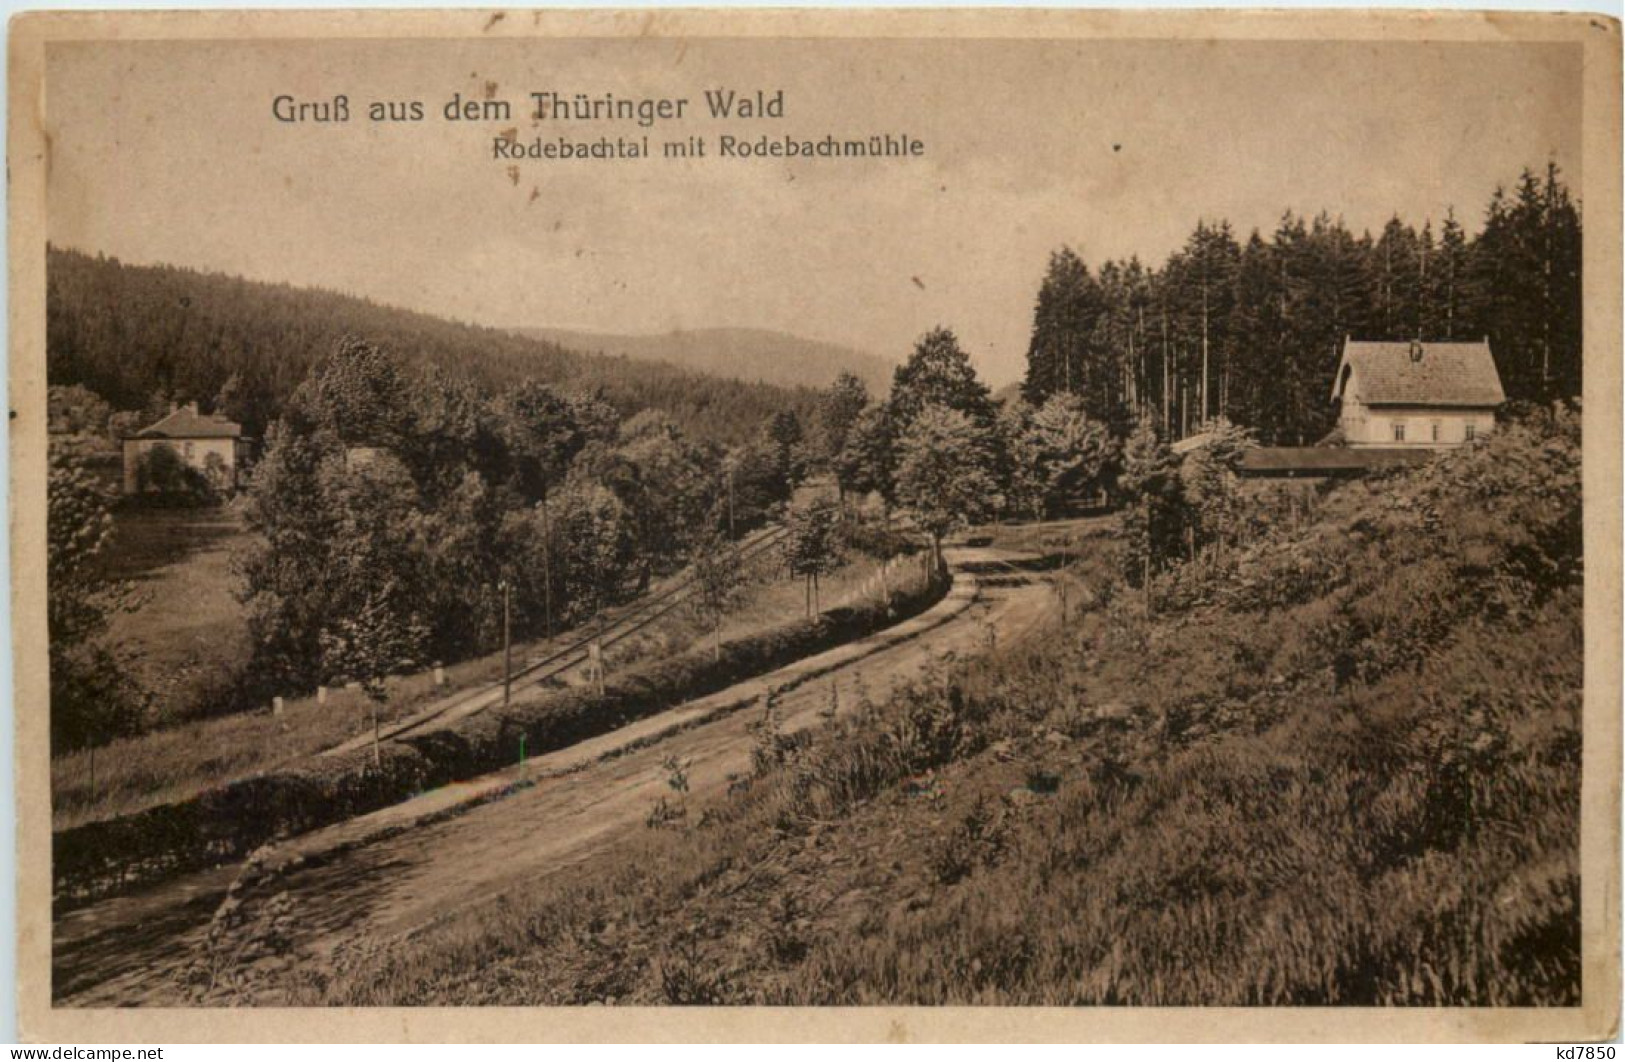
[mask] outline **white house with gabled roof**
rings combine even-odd
[[[1475,342],[1371,342],[1346,340],[1332,390],[1332,401],[1340,403],[1339,428],[1348,447],[1439,448],[1459,446],[1493,430],[1496,412],[1506,399],[1487,339]]]
[[[123,441],[123,490],[127,495],[142,491],[141,470],[143,457],[158,448],[169,448],[187,464],[206,474],[217,489],[228,490],[238,487],[239,474],[248,452],[248,440],[243,437],[241,425],[220,414],[201,414],[195,402],[173,408],[167,416]]]

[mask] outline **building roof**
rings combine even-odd
[[[1359,378],[1359,398],[1368,405],[1471,407],[1498,407],[1506,398],[1487,340],[1476,342],[1373,342],[1348,340],[1345,344],[1332,392],[1332,401],[1341,400],[1351,369]]]
[[[219,414],[199,414],[195,402],[174,410],[156,423],[137,433],[137,438],[164,438],[187,439],[214,438],[239,438],[242,433],[242,426]]]
[[[1216,433],[1210,430],[1196,433],[1175,441],[1169,447],[1170,451],[1176,454],[1185,454],[1206,446],[1216,437]]]
[[[1379,468],[1423,463],[1435,455],[1436,451],[1424,448],[1262,447],[1245,450],[1240,456],[1239,471],[1244,474],[1263,475],[1327,475],[1357,473]]]

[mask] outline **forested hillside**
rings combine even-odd
[[[1396,216],[1377,234],[1354,234],[1339,217],[1285,214],[1273,233],[1254,231],[1242,241],[1225,220],[1201,220],[1186,244],[1158,269],[1134,259],[1104,262],[1094,271],[1069,247],[1053,253],[1036,305],[1023,394],[1035,406],[1057,391],[1078,394],[1091,420],[1112,426],[1120,438],[1135,419],[1147,419],[1167,438],[1180,438],[1216,416],[1251,429],[1267,444],[1312,444],[1331,428],[1335,414],[1329,398],[1343,339],[1477,340],[1487,335],[1509,399],[1539,401],[1578,396],[1581,389],[1581,218],[1554,165],[1542,177],[1526,170],[1511,193],[1498,189],[1484,212],[1481,230],[1471,237],[1454,211],[1419,227]]]
[[[485,389],[504,389],[528,378],[563,391],[596,393],[625,417],[649,408],[663,411],[693,438],[728,444],[746,442],[770,415],[784,409],[811,410],[812,393],[717,378],[663,364],[583,354],[507,331],[457,323],[332,292],[265,283],[170,266],[137,266],[55,247],[48,252],[48,374],[51,385],[83,385],[119,410],[165,410],[169,401],[198,400],[205,409],[218,408],[259,438],[309,371],[346,334],[363,335],[410,365],[438,367]]]
[[[888,386],[894,366],[882,358],[853,349],[771,330],[738,328],[710,328],[674,331],[657,335],[619,335],[549,328],[519,329],[522,334],[578,351],[625,356],[644,361],[664,361],[688,370],[753,382],[758,381],[792,387],[826,387],[843,371],[852,373],[872,389]]]

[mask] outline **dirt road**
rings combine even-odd
[[[967,657],[1019,639],[1058,607],[1047,581],[1010,567],[1020,556],[983,549],[951,551],[959,604],[906,640],[837,649],[705,699],[643,722],[643,735],[620,732],[536,760],[526,766],[528,787],[433,822],[438,803],[450,810],[466,793],[445,790],[293,842],[298,857],[269,885],[247,890],[237,899],[249,906],[284,892],[295,916],[288,922],[301,961],[323,962],[344,940],[381,941],[423,927],[445,912],[492,899],[508,889],[589,858],[630,831],[641,831],[658,800],[672,793],[666,763],[674,757],[686,766],[689,811],[723,795],[731,781],[750,772],[763,689],[798,680],[803,683],[775,698],[774,716],[783,732],[819,725],[834,700],[841,712],[931,671],[949,653]],[[203,945],[211,919],[233,876],[216,871],[70,913],[56,925],[52,991],[58,1006],[174,1005],[184,1001],[178,977]],[[512,770],[481,781],[490,792],[518,776]]]

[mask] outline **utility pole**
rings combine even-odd
[[[547,516],[547,494],[542,494],[542,608],[547,626],[547,637],[553,638],[553,520]]]
[[[1069,556],[1070,538],[1063,538],[1062,549],[1061,568],[1058,574],[1062,627],[1067,627],[1068,609]]]
[[[588,645],[588,669],[597,692],[600,697],[604,696],[605,684],[605,668],[603,663],[602,642],[600,637]]]
[[[1145,609],[1147,616],[1152,614],[1153,606],[1151,580],[1151,557],[1154,538],[1152,531],[1152,510],[1148,496],[1144,501],[1146,530],[1145,551],[1143,559],[1142,579]]]
[[[503,706],[510,704],[511,691],[511,659],[510,614],[511,586],[505,578],[500,584],[503,596]]]
[[[728,529],[730,542],[736,542],[735,525],[734,490],[734,479],[735,469],[731,460],[727,465],[727,487]]]
[[[1199,388],[1200,406],[1198,425],[1205,424],[1209,416],[1210,395],[1209,390],[1209,297],[1206,273],[1206,252],[1204,249],[1202,304],[1202,375]]]

